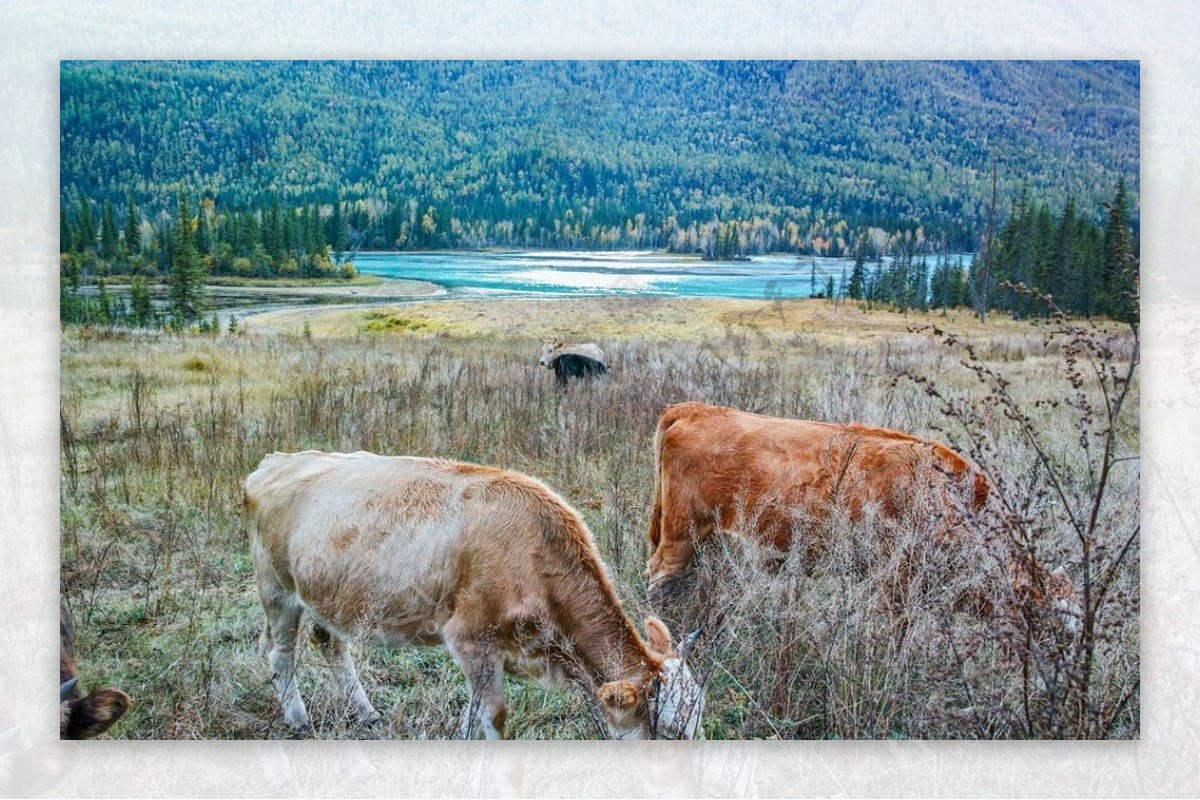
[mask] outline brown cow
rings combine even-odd
[[[503,669],[543,677],[565,675],[583,684],[597,699],[612,737],[695,738],[704,704],[701,690],[659,619],[647,618],[645,641],[624,614],[587,528],[578,514],[544,484],[519,473],[447,460],[309,451],[268,455],[245,482],[245,508],[260,595],[268,619],[264,639],[287,724],[300,731],[311,725],[294,676],[294,649],[301,612],[307,608],[317,617],[315,639],[330,662],[357,718],[368,722],[380,718],[361,686],[344,640],[360,632],[377,634],[388,647],[408,643],[445,645],[467,678],[472,696],[463,720],[464,736],[481,728],[487,738],[503,738],[506,714],[502,681]]]
[[[845,508],[851,519],[859,519],[867,504],[877,504],[883,516],[899,517],[917,487],[917,477],[962,492],[965,504],[977,509],[984,504],[989,490],[985,478],[966,460],[942,444],[895,431],[863,425],[779,419],[689,401],[668,407],[661,415],[654,442],[655,462],[654,502],[649,529],[652,551],[647,570],[652,583],[678,575],[688,567],[697,544],[715,529],[742,533],[784,551],[790,548],[796,526],[823,520],[837,506]]]
[[[851,520],[860,519],[868,505],[875,505],[885,518],[897,519],[910,509],[914,496],[930,493],[942,507],[933,542],[944,544],[962,531],[960,511],[982,511],[990,492],[987,479],[974,465],[941,443],[890,430],[863,425],[778,419],[695,402],[685,402],[668,407],[661,415],[654,440],[655,482],[649,537],[652,550],[647,570],[653,595],[660,595],[690,564],[697,544],[716,530],[743,534],[785,552],[793,546],[792,535],[801,528],[816,531],[835,509],[844,509]],[[1008,554],[1007,575],[1018,608],[1053,608],[1067,629],[1075,629],[1080,613],[1079,599],[1064,571],[1045,572],[1026,554],[1014,551]],[[992,610],[987,598],[974,596],[961,599],[985,615]],[[822,542],[808,541],[803,544],[811,555]]]
[[[74,649],[74,622],[65,605],[60,605],[60,739],[84,739],[96,737],[109,729],[131,706],[131,699],[124,691],[113,688],[96,689],[85,696],[79,682]]]

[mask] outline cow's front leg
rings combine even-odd
[[[312,641],[322,653],[333,671],[341,692],[349,700],[355,719],[367,724],[377,723],[382,718],[369,700],[362,686],[346,642],[336,633],[317,622],[313,630]]]
[[[452,622],[446,629],[446,645],[467,678],[470,691],[470,701],[464,713],[460,731],[463,738],[472,738],[478,730],[488,739],[503,739],[507,713],[503,690],[503,670],[504,660],[493,643],[485,639],[473,637],[458,629]]]

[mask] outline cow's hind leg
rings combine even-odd
[[[332,669],[341,692],[350,702],[355,718],[363,723],[372,724],[380,720],[381,716],[370,702],[362,686],[346,642],[336,633],[331,631],[324,625],[318,622],[314,626],[311,640],[319,649]]]
[[[262,638],[267,647],[268,662],[273,674],[274,684],[283,709],[285,722],[293,730],[301,732],[311,730],[310,719],[297,685],[295,648],[302,609],[296,597],[280,587],[260,585],[260,594],[267,619],[267,628]]]
[[[447,647],[467,678],[470,690],[470,701],[464,713],[460,731],[463,738],[472,738],[476,731],[481,731],[486,739],[503,739],[507,714],[503,689],[503,672],[504,660],[494,643],[467,635],[451,623],[445,631]]]

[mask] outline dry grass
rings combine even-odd
[[[136,704],[112,735],[131,738],[257,738],[286,736],[257,640],[262,620],[240,515],[241,481],[268,451],[314,448],[448,457],[515,468],[544,479],[584,513],[630,615],[645,617],[646,527],[652,489],[651,439],[658,414],[669,403],[692,398],[795,419],[864,420],[970,446],[964,430],[922,386],[896,376],[927,375],[946,396],[985,408],[987,394],[956,352],[892,314],[826,310],[839,324],[812,330],[788,324],[818,309],[819,301],[802,302],[781,319],[770,306],[751,319],[738,303],[659,301],[507,301],[498,303],[420,303],[386,312],[440,326],[437,331],[363,333],[364,309],[356,309],[344,335],[269,334],[257,317],[236,337],[65,330],[62,341],[62,588],[78,619],[88,685],[120,685]],[[842,524],[817,563],[777,565],[737,539],[719,538],[704,553],[695,579],[727,612],[700,642],[699,662],[708,678],[708,737],[952,737],[1072,735],[1072,730],[1026,724],[1055,702],[1056,681],[1022,679],[1033,658],[1000,648],[1000,626],[953,610],[945,575],[984,584],[1000,574],[984,547],[951,570],[931,556],[929,578],[904,605],[904,627],[881,598],[897,553],[922,552],[918,525]],[[366,730],[345,722],[323,662],[310,650],[302,660],[302,684],[320,737],[452,737],[466,694],[464,680],[440,648],[388,650],[359,643],[364,685],[387,722]],[[1072,393],[1061,343],[1043,343],[1043,330],[1008,324],[982,330],[961,315],[953,325],[976,345],[979,358],[1009,377],[1011,389],[1062,456],[1061,471],[1075,489],[1086,493],[1089,473],[1076,414],[1049,403]],[[1114,721],[1089,735],[1138,735],[1137,549],[1123,562],[1092,662],[1093,689]],[[509,682],[509,735],[530,738],[594,737],[583,694]],[[605,380],[556,392],[551,375],[536,365],[541,334],[600,340],[613,368]],[[1035,458],[1018,422],[994,408],[986,428],[997,451],[984,466],[1003,472],[1004,486],[1037,494]],[[1038,508],[1038,555],[1080,583],[1078,545],[1044,498]],[[1137,461],[1114,472],[1110,521],[1095,543],[1107,546],[1137,518]],[[1122,454],[1137,453],[1136,398],[1122,430]],[[715,618],[701,602],[672,611],[682,625]]]
[[[898,314],[880,310],[871,311],[855,303],[837,303],[816,299],[784,300],[776,303],[753,300],[636,297],[546,298],[463,300],[424,300],[365,308],[311,309],[285,309],[257,315],[245,322],[252,332],[295,334],[308,319],[314,332],[339,336],[354,336],[376,315],[402,315],[427,320],[432,331],[472,337],[537,339],[554,334],[566,339],[597,338],[606,340],[699,341],[722,337],[731,331],[757,338],[763,335],[782,341],[804,336],[831,345],[875,343],[906,333],[911,327],[931,323],[951,327],[962,335],[1001,340],[1009,336],[1033,342],[1040,338],[1029,322],[1016,322],[1004,317],[993,317],[985,328],[964,308],[945,314],[941,312]]]

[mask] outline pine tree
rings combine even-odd
[[[1034,259],[1034,244],[1032,216],[1028,196],[1027,184],[1024,184],[1006,232],[1010,232],[1010,236],[1005,237],[1010,260],[1007,268],[1004,272],[1010,283],[1028,288],[1033,285]],[[1009,291],[1009,309],[1013,319],[1020,319],[1028,313],[1029,296],[1020,295],[1014,288]]]
[[[973,262],[970,272],[970,283],[973,306],[981,323],[986,324],[987,313],[990,309],[992,287],[995,280],[993,273],[995,208],[997,201],[997,170],[993,164],[992,192],[987,221],[981,244],[979,256]]]
[[[95,317],[94,321],[105,326],[113,322],[112,304],[111,297],[108,292],[104,271],[100,270],[97,276],[97,300]]]
[[[1075,235],[1076,225],[1075,200],[1069,195],[1055,231],[1051,270],[1047,286],[1043,288],[1054,298],[1055,303],[1065,310],[1072,307],[1072,300],[1069,295],[1069,288],[1074,284],[1078,261]]]
[[[928,307],[929,285],[929,273],[926,259],[923,255],[913,263],[910,272],[911,277],[909,286],[912,305],[923,312]]]
[[[100,238],[100,255],[108,262],[114,261],[120,253],[120,245],[115,212],[110,202],[105,200],[102,207],[102,216]]]
[[[81,253],[95,249],[96,237],[95,224],[90,202],[85,197],[79,196],[79,204],[78,221],[75,231],[76,236],[75,243],[75,250]]]
[[[970,290],[967,283],[967,271],[960,257],[956,264],[950,269],[949,289],[947,293],[947,303],[949,307],[957,307],[970,304]]]
[[[202,203],[198,211],[196,238],[196,246],[200,255],[210,257],[213,255],[215,248],[215,241],[204,203]]]
[[[345,251],[348,245],[348,232],[340,201],[333,203],[333,210],[329,222],[329,227],[327,235],[327,242],[333,251],[335,263],[340,265],[344,257]]]
[[[1049,292],[1054,279],[1057,228],[1054,216],[1047,204],[1041,201],[1036,207],[1033,220],[1034,258],[1033,279],[1032,286],[1038,291],[1044,294]],[[1038,302],[1031,307],[1033,312],[1043,316],[1048,314],[1049,310],[1044,303]]]
[[[1107,206],[1107,217],[1104,231],[1103,272],[1103,293],[1104,311],[1119,320],[1136,323],[1138,316],[1137,300],[1138,284],[1138,264],[1135,256],[1130,220],[1129,204],[1125,179],[1121,178],[1118,183],[1112,203]]]
[[[60,244],[59,253],[67,253],[73,251],[74,241],[74,236],[67,209],[65,204],[60,203]]]
[[[274,268],[278,268],[283,259],[283,239],[281,225],[281,212],[277,194],[272,192],[270,210],[266,211],[262,228],[262,243],[267,255],[271,258]]]
[[[136,276],[132,278],[131,291],[131,313],[133,325],[137,327],[148,327],[152,324],[154,316],[150,294],[144,277]]]
[[[173,316],[177,322],[186,325],[201,319],[204,312],[203,276],[200,258],[196,246],[192,219],[184,191],[180,188],[178,202],[178,214],[175,232],[170,289]]]
[[[141,253],[142,242],[141,237],[141,223],[140,216],[134,203],[132,191],[127,194],[127,203],[126,216],[123,234],[123,242],[126,256],[132,260],[137,260]]]
[[[860,300],[864,298],[865,280],[865,258],[867,242],[867,236],[865,232],[859,236],[855,248],[855,262],[851,275],[847,294],[851,299]]]

